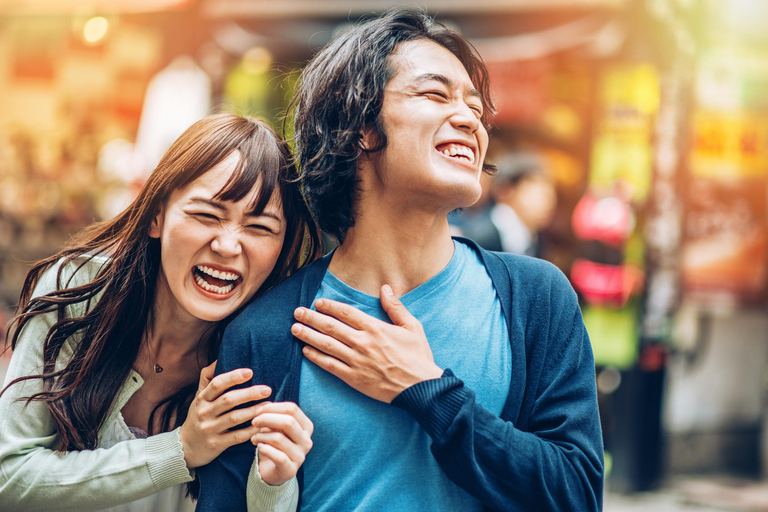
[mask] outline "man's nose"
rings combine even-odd
[[[240,241],[239,233],[232,230],[224,230],[215,237],[211,243],[211,247],[213,251],[225,257],[232,257],[240,255],[242,252],[242,247]]]
[[[451,118],[451,123],[455,128],[472,133],[476,132],[480,126],[481,122],[472,109],[464,102],[460,102],[456,112]]]

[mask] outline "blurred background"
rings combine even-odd
[[[768,0],[500,0],[395,2],[376,0],[0,0],[0,326],[11,317],[25,273],[31,263],[55,252],[76,230],[94,221],[109,218],[127,205],[169,144],[194,121],[215,110],[263,116],[279,127],[296,75],[313,53],[361,17],[397,5],[413,5],[465,34],[488,64],[498,109],[489,155],[501,168],[496,178],[484,178],[485,195],[478,205],[450,215],[454,230],[492,249],[524,253],[552,261],[568,275],[578,293],[594,349],[608,473],[606,510],[768,510],[768,399],[768,28]],[[0,356],[0,378],[10,354]]]

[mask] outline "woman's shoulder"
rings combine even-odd
[[[109,257],[101,255],[81,254],[73,257],[61,258],[43,272],[36,285],[32,297],[39,297],[58,290],[78,287],[93,281],[105,263],[109,261]]]

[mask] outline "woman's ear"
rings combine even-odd
[[[152,220],[148,232],[148,236],[151,238],[160,238],[162,230],[162,226],[164,210],[162,204],[158,210],[157,214],[155,216]]]

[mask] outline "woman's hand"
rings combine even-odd
[[[423,381],[442,377],[443,370],[436,365],[422,325],[393,294],[390,285],[383,285],[380,296],[382,307],[391,319],[392,325],[364,313],[350,305],[327,299],[318,299],[315,303],[316,311],[305,308],[297,308],[294,313],[299,323],[292,324],[292,332],[294,336],[307,344],[303,349],[304,355],[312,362],[341,379],[355,390],[382,402],[389,403],[406,388]]]
[[[261,479],[269,485],[278,486],[293,478],[297,473],[312,445],[313,424],[296,404],[292,402],[265,402],[257,406],[256,416],[252,421],[252,425],[260,431],[251,438],[252,443],[258,447],[258,468]]]
[[[271,393],[269,386],[257,385],[242,389],[228,390],[232,387],[249,381],[253,374],[252,369],[238,369],[214,377],[216,361],[201,371],[198,391],[190,406],[187,417],[180,429],[180,438],[185,459],[188,468],[195,468],[209,463],[230,446],[246,442],[259,430],[250,424],[247,428],[230,431],[229,429],[249,421],[255,416],[260,404],[233,410],[234,407],[268,397]]]

